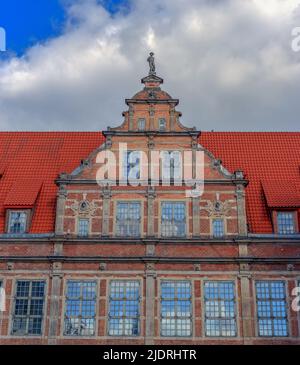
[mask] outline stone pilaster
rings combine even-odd
[[[153,130],[156,128],[154,128],[154,124],[155,108],[152,106],[149,107],[150,124],[150,128],[148,129]]]
[[[154,341],[153,339],[155,335],[155,320],[154,322],[155,314],[155,286],[156,274],[154,266],[151,262],[146,265],[145,275],[146,295],[145,299],[146,301],[145,306],[146,310],[145,317],[146,324],[145,325],[145,345],[153,345]]]
[[[64,226],[63,228],[64,222],[64,215],[66,198],[67,196],[66,185],[60,185],[59,188],[57,195],[56,212],[55,230],[55,234],[58,235],[63,235],[64,231]]]
[[[241,270],[239,277],[240,281],[241,291],[241,316],[243,333],[243,337],[247,343],[247,338],[253,337],[254,336],[252,323],[252,300],[250,288],[251,275],[245,271]]]
[[[62,265],[59,261],[52,264],[52,271],[50,275],[52,279],[51,282],[52,283],[49,303],[50,307],[49,316],[49,338],[48,343],[55,345],[57,341],[56,339],[58,335],[59,323],[61,316],[60,300],[62,281]]]
[[[155,192],[155,188],[150,186],[148,188],[147,196],[146,194],[147,200],[148,211],[147,213],[148,217],[147,236],[152,237],[156,236],[155,235],[154,228],[154,204],[156,195]]]
[[[129,130],[132,131],[133,129],[133,123],[134,125],[133,121],[134,113],[132,105],[130,105],[129,108]]]
[[[175,126],[175,109],[176,108],[172,107],[170,109],[170,131],[173,131]]]
[[[103,201],[103,205],[102,228],[102,236],[106,237],[109,236],[109,226],[110,214],[110,210],[111,196],[112,196],[110,187],[108,186],[104,186],[102,192]]]
[[[200,197],[192,197],[192,206],[193,218],[192,216],[193,222],[193,237],[199,237],[200,235]]]
[[[240,236],[247,236],[247,222],[246,215],[245,198],[245,194],[244,187],[241,183],[236,186],[236,195],[237,205],[238,225],[238,232]]]

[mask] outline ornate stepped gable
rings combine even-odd
[[[84,200],[89,207],[94,207],[91,219],[91,235],[101,235],[107,237],[113,237],[117,235],[117,206],[121,201],[136,200],[141,204],[141,222],[140,233],[141,237],[153,236],[163,238],[159,213],[166,202],[177,201],[185,204],[187,222],[186,231],[182,238],[201,237],[211,237],[213,220],[218,217],[225,221],[225,234],[229,236],[247,236],[244,187],[248,184],[241,171],[231,173],[208,151],[197,142],[201,133],[194,128],[187,128],[181,124],[180,120],[181,113],[175,109],[179,102],[161,89],[162,79],[155,74],[150,68],[149,74],[140,81],[146,86],[130,99],[125,99],[129,109],[123,113],[124,121],[119,127],[109,128],[103,133],[107,140],[97,149],[70,174],[61,174],[57,182],[59,186],[63,186],[65,193],[60,199],[61,208],[59,212],[64,209],[64,215],[58,213],[57,218],[56,234],[67,234],[76,235],[78,229],[77,222],[82,213],[72,207],[78,207]],[[162,176],[162,166],[160,166],[160,174],[158,184],[152,187],[154,197],[149,195],[147,187],[149,183],[141,178],[140,181],[142,185],[133,187],[128,184],[122,184],[119,165],[123,156],[120,152],[121,146],[125,144],[128,151],[143,151],[148,158],[147,180],[151,177],[152,151],[179,151],[183,156],[185,151],[190,151],[190,158],[192,162],[192,178],[196,178],[202,165],[196,163],[196,152],[204,153],[204,192],[201,197],[187,198],[185,193],[192,188],[183,183],[179,188],[175,183],[166,186],[161,180]],[[98,172],[104,164],[98,162],[100,152],[105,150],[112,152],[116,157],[116,182],[108,186],[103,181],[103,189],[99,188],[96,181]]]

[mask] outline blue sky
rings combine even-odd
[[[58,36],[62,32],[65,19],[65,6],[73,0],[1,0],[0,5],[0,26],[4,28],[6,32],[6,44],[9,54],[13,53],[19,56],[23,54],[30,47],[39,42],[42,42],[50,38]],[[121,5],[127,4],[127,0],[103,0],[98,2],[102,4],[112,15],[116,13]],[[8,54],[1,54],[7,57]]]

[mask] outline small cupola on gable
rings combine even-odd
[[[137,133],[153,132],[170,133],[177,132],[195,132],[196,128],[188,128],[181,125],[179,118],[181,117],[181,113],[175,109],[180,100],[172,98],[166,91],[162,90],[161,86],[164,81],[162,78],[156,75],[156,66],[153,52],[151,52],[147,60],[149,64],[149,71],[148,75],[141,79],[141,83],[144,84],[144,88],[138,92],[130,99],[125,99],[128,109],[127,111],[123,112],[124,120],[123,124],[116,128],[110,128],[103,134],[111,134],[108,132],[139,132]]]

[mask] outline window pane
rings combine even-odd
[[[81,237],[87,237],[89,233],[89,219],[81,219],[81,217],[78,221],[78,235]]]
[[[184,237],[186,234],[186,217],[185,208],[186,206],[184,202],[163,202],[161,205],[161,233],[162,237]]]
[[[95,334],[96,306],[96,282],[92,281],[68,281],[67,284],[66,307],[65,314],[65,327],[64,334],[71,336],[91,336]]]
[[[138,130],[141,131],[145,130],[146,120],[143,118],[139,118],[138,121]]]
[[[213,237],[223,237],[224,235],[224,223],[223,219],[214,219],[212,223],[213,225]]]
[[[16,293],[14,305],[13,323],[12,330],[12,334],[19,335],[40,335],[42,331],[43,312],[44,308],[45,294],[45,281],[17,281],[16,286]]]
[[[278,234],[291,234],[295,233],[295,226],[294,217],[294,213],[290,212],[279,212],[278,211],[277,216]]]
[[[210,282],[206,282],[204,288],[205,310],[205,316],[206,336],[223,337],[231,337],[236,336],[235,300],[234,286],[234,282],[216,281],[212,281]]]
[[[260,336],[274,337],[279,336],[288,336],[288,327],[286,305],[285,287],[285,283],[280,281],[258,281],[256,284],[256,298],[257,306],[258,328]]]
[[[139,292],[140,290],[139,281],[112,281],[110,284],[109,311],[109,327],[108,334],[114,336],[139,336],[140,296]]]
[[[164,118],[160,118],[159,121],[159,130],[161,131],[165,131],[166,129],[166,120]]]
[[[27,214],[24,212],[15,212],[11,211],[9,215],[9,219],[8,230],[9,233],[25,233],[26,229],[26,224]]]
[[[117,236],[126,237],[136,237],[140,236],[141,211],[141,204],[138,202],[117,202],[116,223],[116,232]]]
[[[191,290],[191,283],[188,281],[163,281],[161,284],[161,336],[182,337],[191,336],[192,332],[192,313]]]

